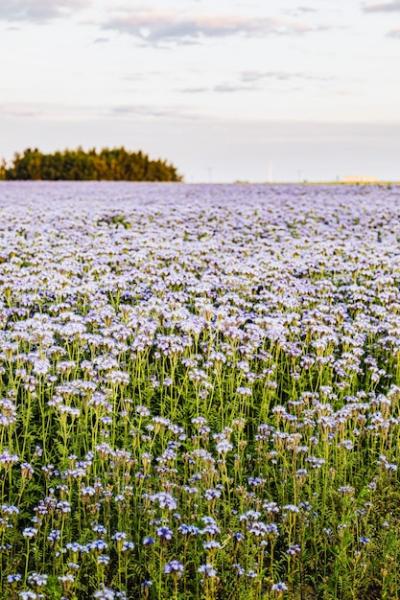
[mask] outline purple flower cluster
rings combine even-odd
[[[144,598],[229,598],[263,598],[400,596],[396,560],[399,553],[400,528],[398,479],[400,459],[400,197],[397,188],[326,186],[217,186],[105,184],[34,184],[10,183],[0,184],[0,596],[6,598],[96,598],[102,600]]]

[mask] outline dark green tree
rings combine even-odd
[[[59,180],[132,181],[159,181],[180,182],[182,178],[175,166],[164,160],[151,160],[149,156],[140,151],[136,152],[129,152],[123,147],[109,149],[105,147],[98,152],[95,148],[86,151],[79,147],[74,150],[66,150],[48,154],[43,153],[37,148],[28,148],[22,153],[17,153],[9,166],[3,165],[3,171],[0,165],[0,177],[9,180],[46,180],[55,181]]]
[[[5,180],[6,178],[6,163],[4,160],[0,160],[0,181]]]

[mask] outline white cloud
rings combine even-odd
[[[131,35],[144,42],[150,43],[169,42],[195,42],[205,38],[218,38],[236,35],[257,37],[270,34],[279,35],[299,35],[327,29],[326,27],[312,25],[304,21],[282,18],[267,17],[263,18],[234,15],[182,15],[176,12],[140,11],[133,13],[124,13],[113,16],[103,24],[103,28]]]
[[[373,13],[380,12],[400,12],[400,0],[395,0],[387,2],[368,4],[364,6],[364,11]]]
[[[245,83],[254,83],[267,80],[284,81],[302,80],[305,81],[327,81],[331,79],[326,76],[319,76],[300,72],[278,71],[263,71],[249,70],[241,73],[241,80]]]
[[[72,14],[76,10],[83,8],[89,4],[88,0],[0,0],[0,20],[11,22],[19,22],[23,21],[34,22],[45,22],[53,19]]]
[[[180,93],[191,94],[198,94],[210,92],[223,93],[228,93],[260,91],[265,83],[281,83],[285,84],[295,82],[314,82],[319,83],[331,81],[333,79],[326,76],[322,76],[298,72],[284,71],[266,71],[248,70],[240,73],[238,79],[233,81],[224,81],[209,87],[205,86],[189,86],[179,89]]]

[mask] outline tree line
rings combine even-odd
[[[13,159],[10,163],[0,162],[0,180],[40,180],[59,181],[66,180],[79,181],[86,180],[99,181],[103,180],[114,181],[121,181],[178,182],[183,180],[174,165],[164,160],[151,160],[148,155],[141,151],[131,152],[122,147],[116,148],[104,148],[97,152],[95,148],[85,151],[80,147],[74,150],[65,150],[46,154],[37,149],[28,148],[24,152],[15,154]]]

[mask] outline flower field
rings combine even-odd
[[[336,186],[228,186],[164,184],[32,184],[1,183],[0,195],[0,599],[42,599],[271,600],[395,599],[400,597],[400,193],[398,188]]]

